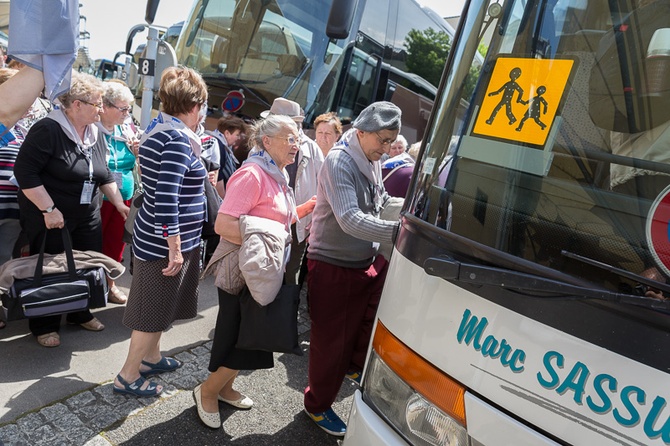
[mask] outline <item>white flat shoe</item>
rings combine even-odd
[[[220,428],[222,424],[220,414],[219,412],[214,413],[210,413],[205,411],[202,406],[202,402],[201,389],[202,383],[194,388],[193,392],[193,396],[196,404],[198,415],[201,420],[206,426],[211,428],[216,429]]]
[[[241,394],[240,398],[236,400],[228,400],[224,399],[221,395],[218,395],[218,400],[222,402],[226,403],[237,408],[247,410],[251,408],[254,404],[252,399],[242,394]]]

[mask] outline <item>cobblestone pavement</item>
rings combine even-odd
[[[174,372],[157,375],[151,379],[161,384],[166,388],[159,398],[136,398],[113,393],[111,380],[55,403],[23,415],[10,423],[0,426],[0,446],[19,445],[41,446],[78,445],[94,446],[116,444],[114,437],[126,444],[134,444],[121,441],[128,438],[121,432],[125,422],[161,407],[181,393],[185,408],[181,411],[189,413],[179,422],[191,425],[188,429],[200,432],[216,432],[206,430],[197,419],[191,397],[183,398],[184,391],[190,392],[195,386],[207,378],[211,341],[208,341],[172,356],[183,362],[183,366]],[[268,401],[263,400],[265,394],[260,396],[262,403],[270,406],[277,403],[271,399],[289,400],[293,413],[300,412],[302,387],[306,381],[306,371],[307,355],[287,360],[275,355],[275,369],[283,365],[289,374],[301,377],[291,386],[281,380],[275,371],[266,376],[255,372],[241,373],[236,385],[243,391],[249,391],[247,387],[252,386],[256,396],[260,387],[269,394],[274,389],[266,388],[265,384],[251,383],[252,377],[258,374],[257,381],[272,379],[279,381],[272,387],[278,389],[290,387],[291,395],[274,396]],[[308,431],[308,435],[316,436],[305,444],[337,444],[336,440],[323,433],[304,417],[300,418],[296,413],[295,418],[299,420],[297,428]],[[299,332],[303,350],[307,350],[310,325],[304,300],[299,310]],[[349,401],[341,401],[350,396],[354,390],[347,388],[344,395],[338,403],[341,416],[346,417]],[[150,421],[146,424],[136,423],[134,435],[151,427]],[[158,441],[151,444],[183,444],[178,442],[165,442]],[[245,415],[241,422],[249,422],[255,418]],[[235,426],[228,429],[224,419],[224,430],[235,431]],[[274,444],[255,441],[248,444]],[[281,444],[290,444],[293,440],[284,440]],[[242,441],[233,444],[247,444]],[[301,361],[299,365],[291,361]]]

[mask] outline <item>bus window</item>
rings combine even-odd
[[[668,81],[653,77],[651,68],[668,61],[649,57],[653,37],[670,16],[668,3],[656,2],[637,8],[632,3],[621,10],[608,10],[606,2],[589,2],[587,15],[584,2],[560,2],[561,13],[586,14],[581,28],[558,23],[551,1],[545,9],[524,8],[525,2],[513,2],[502,35],[494,34],[477,92],[467,100],[471,105],[461,134],[448,125],[432,134],[424,160],[419,195],[412,211],[431,223],[494,248],[535,263],[560,270],[614,291],[632,293],[641,282],[634,277],[653,277],[664,282],[668,274],[658,263],[657,255],[650,248],[648,215],[653,204],[670,184],[670,151],[666,149],[670,133],[670,114],[660,101],[667,101]],[[633,30],[620,49],[609,23],[619,22]],[[622,95],[622,78],[636,86],[632,95]],[[604,269],[595,262],[602,262],[613,268]]]
[[[374,101],[376,89],[375,82],[378,71],[379,59],[368,55],[355,48],[352,61],[345,81],[344,94],[337,115],[344,119],[350,119],[358,114],[368,105]]]
[[[440,34],[453,34],[453,28],[433,13],[420,9],[413,0],[361,0],[354,4],[345,2],[351,8],[352,20],[350,35],[340,39],[330,39],[325,32],[333,0],[252,0],[241,2],[234,0],[195,0],[191,15],[185,22],[175,50],[179,63],[198,69],[208,86],[214,117],[226,111],[254,119],[269,108],[274,99],[281,96],[296,101],[305,109],[305,128],[320,114],[331,111],[343,113],[344,119],[355,119],[357,113],[370,103],[387,97],[394,101],[393,90],[397,84],[419,96],[410,100],[403,99],[404,114],[412,115],[421,113],[414,106],[426,107],[426,100],[432,106],[433,94],[425,94],[436,88],[436,81],[425,80],[416,67],[405,63],[403,42],[394,42],[395,38],[405,39],[395,30],[398,14],[411,11],[411,18],[403,18],[403,35],[411,26],[417,30],[433,29]],[[417,121],[420,128],[406,127],[408,135],[421,135],[425,127],[425,118]],[[241,90],[245,101],[226,100],[231,92],[236,98]],[[445,63],[439,60],[430,65],[434,68]],[[414,54],[415,61],[421,59],[421,55]]]
[[[285,0],[237,2],[233,0],[197,1],[192,18],[185,24],[184,35],[190,37],[178,40],[176,52],[180,62],[200,71],[209,85],[229,85],[231,90],[238,90],[242,87],[246,96],[252,98],[247,104],[247,114],[254,118],[267,108],[275,97],[284,96],[304,105],[311,105],[319,92],[319,88],[328,78],[328,74],[334,70],[338,73],[337,65],[341,63],[342,46],[345,42],[330,42],[324,32],[329,10],[329,3],[305,3],[294,0]],[[212,102],[216,103],[223,100],[226,96],[214,89]],[[323,104],[326,109],[331,104]]]

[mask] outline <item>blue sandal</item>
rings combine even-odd
[[[160,361],[156,363],[150,363],[143,360],[142,364],[150,368],[145,371],[140,370],[141,376],[146,378],[150,376],[173,371],[181,367],[182,363],[174,358],[166,357],[162,357]]]
[[[150,382],[146,389],[142,390],[142,387],[146,380],[142,377],[131,383],[129,383],[122,378],[120,374],[115,378],[125,387],[119,388],[113,385],[113,392],[117,393],[133,395],[139,397],[144,397],[159,396],[162,391],[163,390],[157,391],[158,386],[155,382]]]

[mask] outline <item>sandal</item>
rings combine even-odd
[[[133,395],[139,397],[159,396],[162,392],[163,389],[158,390],[158,384],[150,381],[147,387],[142,391],[142,387],[146,381],[143,377],[138,378],[135,382],[129,383],[122,378],[120,374],[115,377],[124,387],[120,388],[113,384],[113,392],[117,393]]]
[[[46,334],[38,335],[36,338],[37,342],[42,346],[47,348],[58,347],[60,344],[60,338],[58,332],[51,332]]]
[[[6,322],[1,320],[0,321],[0,329],[4,329],[6,326]]]
[[[88,322],[79,324],[79,325],[83,328],[90,331],[100,331],[104,330],[105,326],[95,317],[89,321]]]
[[[127,303],[127,298],[126,294],[122,291],[115,285],[109,289],[108,299],[108,303],[109,302],[121,305]]]
[[[156,363],[150,363],[146,361],[142,360],[142,364],[150,368],[144,371],[140,370],[140,376],[146,377],[176,370],[182,366],[181,362],[173,358],[167,357],[162,357],[160,361]]]

